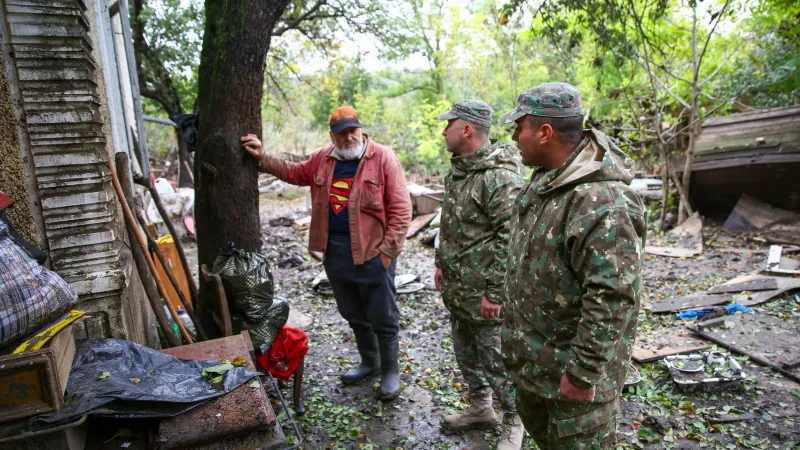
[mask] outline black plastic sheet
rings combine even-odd
[[[184,361],[126,340],[112,339],[90,339],[80,341],[67,385],[65,397],[65,407],[54,412],[38,416],[33,419],[33,428],[44,428],[65,422],[85,414],[121,418],[161,418],[172,417],[189,410],[208,400],[227,393],[260,374],[243,367],[235,367],[224,374],[221,383],[210,383],[202,374],[203,369],[219,365],[221,361]]]

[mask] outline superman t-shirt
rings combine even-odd
[[[350,236],[348,204],[353,181],[359,165],[360,160],[355,160],[351,161],[336,161],[334,172],[332,179],[329,202],[329,233],[346,236]]]

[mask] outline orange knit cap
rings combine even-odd
[[[329,121],[330,129],[335,133],[341,133],[344,129],[353,127],[358,128],[362,127],[359,121],[357,113],[353,107],[347,106],[343,106],[336,109],[331,115]]]

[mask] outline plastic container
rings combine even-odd
[[[178,311],[178,316],[180,320],[191,337],[195,338],[196,334],[196,329],[191,319],[187,313],[182,308],[178,308],[177,313]]]

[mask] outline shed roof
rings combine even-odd
[[[800,105],[796,106],[768,109],[717,117],[710,119],[704,123],[696,144],[695,154],[699,156],[719,153],[736,152],[746,150],[771,148],[775,151],[786,152],[800,152]]]

